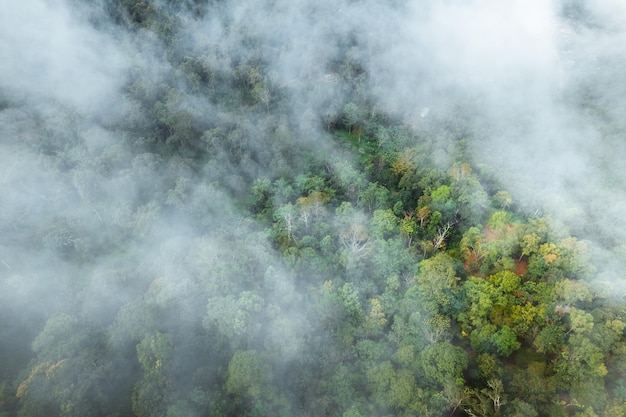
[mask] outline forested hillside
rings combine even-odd
[[[626,415],[626,221],[626,134],[625,29],[626,11],[619,1],[405,1],[35,0],[3,7],[0,20],[0,417],[270,417],[429,417],[621,417]]]

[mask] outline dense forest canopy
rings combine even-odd
[[[0,18],[0,416],[47,417],[335,416],[618,417],[626,415],[626,221],[626,98],[626,24],[626,7],[618,0],[491,1],[229,0],[33,0],[4,6]]]

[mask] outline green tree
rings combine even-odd
[[[387,208],[390,193],[388,189],[376,182],[370,182],[359,194],[359,206],[367,208],[370,214],[377,210],[383,210]]]
[[[357,105],[352,102],[345,104],[343,111],[343,121],[345,125],[348,129],[348,131],[351,135],[353,133],[353,129],[358,125],[361,120],[362,116],[361,111]]]
[[[260,399],[262,395],[266,394],[270,388],[271,384],[271,369],[269,365],[262,355],[255,350],[238,350],[234,354],[228,365],[226,382],[225,387],[227,393],[255,400]]]
[[[206,329],[216,328],[221,334],[234,341],[239,337],[255,335],[260,327],[257,320],[258,316],[261,312],[264,305],[264,299],[254,292],[248,291],[242,291],[237,299],[231,295],[212,297],[208,299],[206,314],[203,321],[203,324]]]
[[[487,245],[486,238],[482,232],[476,227],[470,227],[463,235],[460,244],[460,249],[463,254],[468,267],[472,270],[477,271],[484,257],[487,250]]]
[[[374,211],[373,216],[371,220],[371,226],[372,234],[377,238],[381,239],[385,239],[390,237],[394,235],[394,232],[397,232],[398,221],[396,217],[390,209],[385,210],[378,210]]]
[[[507,403],[504,393],[504,388],[501,380],[494,378],[487,381],[487,387],[480,389],[465,389],[465,396],[462,407],[467,414],[473,417],[496,417],[500,415],[502,407]]]
[[[505,210],[512,204],[513,200],[509,193],[501,190],[501,191],[496,192],[494,196],[494,200],[497,205],[503,210]]]
[[[427,346],[420,354],[420,363],[423,369],[426,379],[437,388],[442,388],[448,384],[452,383],[460,386],[464,385],[463,372],[468,366],[468,360],[466,352],[463,349],[448,342],[442,342]]]
[[[431,194],[432,202],[438,204],[442,204],[446,202],[450,196],[451,190],[450,186],[445,185],[441,185],[441,186],[431,192]]]
[[[510,393],[513,397],[523,399],[530,404],[533,404],[541,409],[545,409],[553,400],[557,394],[556,391],[556,382],[548,363],[544,362],[534,361],[529,363],[525,368],[514,368],[510,370],[511,378],[510,389]]]
[[[416,278],[418,291],[424,301],[424,309],[431,314],[436,314],[441,312],[454,310],[458,288],[459,277],[456,275],[455,266],[455,259],[444,253],[438,253],[431,258],[421,261],[419,265],[419,271]]]
[[[508,356],[515,351],[519,349],[521,345],[517,338],[517,335],[513,332],[509,326],[505,325],[500,329],[491,335],[490,341],[494,345],[497,352],[502,356]]]
[[[169,368],[171,364],[173,348],[170,336],[158,332],[150,336],[145,337],[137,346],[137,358],[143,370],[143,377],[135,384],[132,395],[132,404],[133,412],[139,417],[156,416],[166,416],[168,406],[173,397],[173,385],[169,375]]]
[[[20,415],[38,415],[42,413],[52,416],[75,417],[99,413],[130,412],[128,402],[121,400],[115,401],[115,389],[131,389],[120,375],[122,369],[112,361],[113,356],[106,347],[104,331],[94,326],[86,325],[75,316],[62,313],[51,317],[33,343],[33,351],[37,354],[30,367],[19,381],[15,395],[19,402]]]

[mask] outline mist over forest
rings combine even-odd
[[[0,417],[64,417],[321,416],[618,417],[626,415],[626,54],[626,3],[619,0],[412,0],[259,0],[31,0],[3,5],[0,18]]]

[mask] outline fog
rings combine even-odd
[[[619,137],[624,128],[624,88],[621,79],[626,57],[620,47],[626,34],[623,28],[626,17],[625,6],[617,1],[584,2],[580,1],[547,2],[543,1],[516,1],[500,3],[485,1],[461,2],[448,1],[427,5],[416,2],[399,20],[398,28],[384,53],[369,60],[373,90],[387,107],[403,114],[408,124],[426,123],[428,117],[453,117],[471,116],[464,133],[471,137],[470,148],[477,161],[496,168],[495,174],[520,207],[529,214],[544,214],[564,223],[572,233],[610,250],[623,243],[626,229],[620,214],[624,207],[624,143]],[[419,118],[420,108],[429,108],[428,116]],[[620,276],[620,268],[612,276]]]
[[[32,0],[4,5],[0,17],[0,283],[2,351],[11,356],[32,342],[52,315],[66,313],[107,330],[108,343],[125,353],[156,328],[176,329],[183,343],[176,360],[198,353],[194,331],[200,326],[228,327],[237,316],[237,328],[227,330],[232,349],[264,346],[288,363],[296,361],[308,335],[319,325],[308,321],[307,287],[295,281],[282,257],[264,234],[263,225],[244,217],[242,205],[255,178],[277,179],[286,172],[294,172],[306,154],[327,155],[327,164],[338,172],[359,157],[338,149],[326,129],[329,116],[339,112],[352,91],[364,91],[377,109],[438,139],[440,126],[458,126],[439,138],[443,149],[448,141],[465,138],[475,165],[487,169],[513,197],[516,210],[531,216],[545,215],[580,240],[587,240],[601,261],[596,278],[618,284],[623,280],[626,199],[625,86],[626,5],[617,0],[334,1],[295,1],[149,2],[155,9],[170,10],[170,30],[177,32],[171,48],[150,31],[131,25],[134,17],[116,1]],[[140,97],[151,104],[160,101],[188,119],[172,121],[172,143],[188,145],[186,134],[211,145],[208,160],[189,162],[185,154],[167,161],[144,149],[160,127],[138,102]],[[246,78],[254,61],[269,68],[259,91],[260,108],[279,115],[274,120],[259,110],[233,108],[226,74],[236,69]],[[217,86],[207,94],[201,80],[191,80],[177,64],[189,56]],[[339,77],[338,62],[351,62],[357,82]],[[147,322],[138,310],[162,308],[161,323]],[[291,160],[278,154],[291,146],[299,150]],[[450,167],[449,155],[439,158],[442,168]],[[31,353],[22,351],[19,363],[22,367]],[[219,262],[231,265],[233,272],[220,270]],[[228,276],[245,277],[235,284]],[[161,208],[153,201],[168,201]]]

